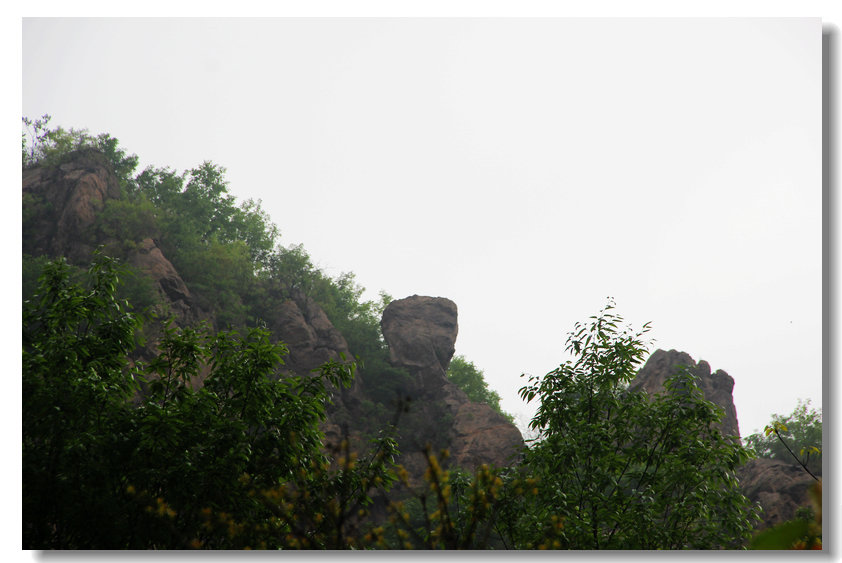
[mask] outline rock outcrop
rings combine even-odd
[[[390,351],[390,360],[393,365],[404,367],[418,378],[420,384],[436,388],[446,381],[446,370],[455,351],[455,342],[458,332],[456,304],[447,299],[415,295],[411,297],[390,303],[384,310],[381,322],[381,329]]]
[[[286,371],[302,375],[310,373],[331,360],[342,363],[354,362],[353,356],[345,339],[330,321],[322,308],[311,298],[298,294],[293,298],[285,300],[272,309],[269,324],[273,336],[286,345],[290,353],[284,359]],[[330,411],[335,413],[341,410],[347,414],[348,410],[356,408],[362,399],[359,378],[354,378],[350,388],[335,389],[333,395],[334,404],[330,406]],[[329,441],[338,444],[342,438],[342,429],[329,421],[322,427]]]
[[[192,325],[207,316],[200,313],[194,300],[187,286],[172,264],[164,255],[153,239],[148,238],[139,242],[127,258],[127,262],[139,272],[148,276],[153,282],[161,300],[169,305],[170,313],[174,314],[181,325]]]
[[[656,350],[650,357],[631,383],[629,388],[643,390],[650,394],[654,394],[663,390],[665,381],[670,377],[676,374],[678,369],[683,366],[688,368],[692,374],[698,378],[698,383],[704,394],[705,399],[714,403],[724,410],[724,416],[720,424],[723,434],[738,437],[740,436],[736,409],[733,400],[734,379],[724,371],[718,370],[712,373],[710,365],[702,359],[697,364],[686,352]]]
[[[450,423],[448,439],[452,464],[470,470],[484,463],[501,466],[511,463],[524,444],[522,436],[515,426],[487,405],[472,403],[461,389],[447,379],[446,371],[455,350],[455,341],[458,331],[456,306],[450,299],[416,296],[391,302],[384,311],[381,326],[384,338],[389,346],[392,364],[405,369],[414,376],[415,386],[407,392],[412,398],[411,408],[421,409],[421,416],[438,425]],[[422,475],[426,466],[419,452],[409,452],[403,461],[411,475]]]
[[[105,155],[94,149],[82,149],[72,154],[61,164],[53,166],[41,166],[25,169],[22,174],[22,187],[24,203],[23,253],[35,256],[65,257],[71,264],[85,266],[90,263],[95,247],[116,242],[112,240],[103,240],[96,231],[97,217],[109,200],[119,198],[121,194],[118,179]],[[173,315],[178,324],[185,326],[213,318],[211,313],[199,307],[184,281],[153,239],[147,238],[139,241],[129,241],[121,257],[139,273],[147,276],[152,281],[164,313]],[[152,353],[151,346],[139,353],[145,357]]]
[[[762,527],[770,527],[793,518],[800,507],[810,505],[808,490],[815,482],[804,470],[794,464],[772,459],[758,458],[749,461],[738,470],[738,475],[744,495],[754,502],[759,503],[763,509],[762,520]]]
[[[517,428],[487,405],[472,403],[464,393],[445,378],[458,332],[456,304],[447,299],[415,296],[391,303],[384,312],[381,325],[394,365],[405,369],[413,376],[407,393],[412,399],[413,434],[405,442],[419,446],[401,459],[417,483],[427,468],[420,450],[426,442],[449,445],[452,463],[469,470],[485,463],[503,466],[524,444]],[[23,252],[33,256],[65,257],[71,264],[88,265],[94,249],[103,244],[141,274],[147,276],[158,295],[161,312],[174,315],[177,325],[188,326],[205,320],[214,326],[214,305],[197,292],[191,290],[154,238],[128,241],[107,239],[97,220],[109,200],[122,197],[119,182],[104,154],[94,149],[83,149],[67,156],[62,164],[29,168],[22,172],[24,229]],[[274,337],[284,342],[289,349],[284,368],[290,372],[306,375],[329,360],[354,360],[346,340],[315,301],[303,294],[277,295],[266,303],[261,313]],[[365,420],[365,384],[358,376],[350,389],[335,390],[327,421],[322,426],[329,444],[336,445],[347,436],[355,447],[365,448],[372,427],[389,422]],[[162,327],[151,322],[146,327],[146,344],[136,359],[147,360],[154,357]],[[199,386],[208,372],[205,368],[193,383]]]
[[[82,263],[88,261],[95,246],[92,230],[98,212],[102,210],[107,199],[119,197],[120,193],[118,181],[105,156],[97,150],[83,150],[74,154],[73,158],[58,166],[26,168],[22,174],[22,187],[24,206],[23,252],[31,255],[64,256],[71,263]]]
[[[760,458],[749,461],[738,470],[738,475],[744,495],[752,501],[759,504],[763,510],[760,527],[765,528],[793,518],[799,507],[810,505],[807,489],[815,482],[805,471],[796,465],[776,460]],[[686,353],[673,350],[668,351],[656,350],[629,386],[633,389],[641,389],[653,394],[662,391],[665,380],[675,373],[680,366],[685,366],[696,376],[706,399],[713,402],[726,412],[720,425],[724,434],[740,438],[736,408],[733,401],[734,379],[721,369],[712,373],[709,364],[702,359],[697,363]]]
[[[310,297],[298,296],[298,299],[289,299],[282,302],[275,312],[274,317],[270,322],[274,334],[287,345],[290,354],[284,359],[289,370],[298,373],[308,373],[330,360],[342,361],[343,355],[346,361],[352,361],[353,357],[345,339],[333,325],[323,310]]]

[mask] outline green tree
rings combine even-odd
[[[325,448],[320,428],[334,392],[353,378],[353,366],[328,361],[316,374],[282,374],[285,345],[271,342],[267,331],[261,328],[211,335],[205,328],[166,328],[159,344],[160,354],[145,366],[128,361],[140,322],[117,296],[118,268],[113,260],[99,256],[80,283],[71,279],[71,269],[62,261],[47,263],[37,292],[23,307],[23,546],[28,549],[66,549],[302,547],[350,547],[354,521],[366,513],[372,488],[388,486],[396,445],[387,434],[379,437],[368,455],[358,461],[346,450],[343,459],[334,459]],[[197,390],[192,383],[204,376],[204,385]]]
[[[103,153],[109,160],[123,188],[130,187],[133,173],[137,166],[139,158],[135,155],[128,155],[119,145],[119,141],[105,132],[93,137],[87,129],[74,129],[66,130],[61,127],[49,128],[51,117],[48,113],[35,120],[26,117],[22,118],[25,131],[22,134],[22,164],[24,168],[40,165],[60,164],[72,152],[87,148],[93,148]]]
[[[624,319],[612,312],[612,301],[586,324],[578,323],[568,337],[566,350],[573,357],[542,378],[531,377],[519,393],[526,401],[541,400],[530,427],[540,431],[540,439],[526,451],[524,465],[540,481],[539,492],[521,530],[523,542],[539,545],[542,539],[529,532],[535,520],[545,522],[554,516],[563,520],[563,531],[555,547],[578,549],[667,549],[731,547],[743,544],[751,531],[755,511],[740,491],[734,470],[750,456],[750,452],[721,434],[717,426],[723,412],[705,399],[692,374],[683,369],[666,381],[666,391],[653,397],[627,389],[647,349],[642,339],[649,325],[637,332],[621,326]]]
[[[811,408],[810,400],[803,401],[799,399],[796,407],[790,415],[774,414],[766,432],[752,434],[745,438],[746,445],[752,449],[758,457],[780,460],[789,463],[804,465],[813,475],[822,475],[822,410]]]
[[[120,430],[128,415],[129,399],[136,389],[136,381],[126,357],[134,348],[138,320],[116,296],[117,273],[112,260],[99,257],[88,270],[87,283],[78,285],[70,280],[70,267],[63,261],[52,262],[45,267],[38,294],[23,304],[22,402],[23,544],[25,548],[76,548],[106,540],[114,515],[126,506],[125,502],[114,502],[115,476],[122,472],[121,462],[110,454],[119,442]]]
[[[513,422],[513,418],[510,414],[503,412],[500,406],[500,396],[496,391],[489,389],[484,377],[484,373],[475,366],[473,362],[468,361],[464,356],[456,355],[452,359],[447,371],[447,378],[464,391],[470,400],[474,402],[487,404],[510,421]]]

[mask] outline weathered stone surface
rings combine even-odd
[[[305,374],[319,367],[329,360],[341,361],[342,354],[347,362],[353,359],[345,339],[331,323],[322,309],[308,297],[297,300],[290,299],[283,302],[277,310],[277,314],[272,323],[273,333],[289,347],[289,355],[285,360],[288,368],[296,373]]]
[[[274,337],[286,344],[290,354],[284,358],[286,371],[305,376],[331,360],[346,364],[355,360],[344,337],[333,325],[321,307],[310,298],[297,294],[293,299],[288,299],[273,308],[269,325]],[[347,410],[355,408],[361,400],[361,386],[359,380],[356,376],[349,388],[335,389],[333,393],[334,404],[330,406],[330,411],[334,413],[342,410],[348,418]],[[327,442],[333,444],[333,438],[341,435],[339,427],[333,428],[327,421],[323,428],[327,436]]]
[[[523,446],[523,439],[516,427],[486,404],[472,403],[458,387],[447,379],[446,372],[455,350],[455,342],[458,330],[456,305],[450,299],[416,296],[391,302],[384,311],[381,326],[385,340],[389,346],[392,364],[409,370],[416,378],[416,388],[408,391],[413,400],[411,408],[421,410],[420,417],[430,419],[431,428],[450,423],[449,436],[451,462],[455,465],[471,471],[483,463],[500,466],[510,463]],[[426,462],[422,454],[415,452],[406,452],[401,461],[417,483],[426,468]],[[425,441],[425,436],[418,436],[416,442],[420,445]]]
[[[499,467],[511,465],[524,445],[523,437],[514,425],[487,405],[471,402],[464,393],[454,385],[447,385],[444,390],[444,401],[455,412],[453,426],[453,442],[452,459],[456,466],[466,468],[476,468],[484,463]]]
[[[181,323],[187,325],[195,323],[201,316],[185,283],[172,264],[163,254],[153,239],[148,238],[139,242],[127,258],[128,262],[140,272],[146,274],[153,281],[160,296],[170,307],[171,312],[175,314]]]
[[[32,222],[24,221],[23,252],[32,255],[64,256],[72,263],[83,263],[89,260],[95,244],[91,233],[97,213],[104,207],[106,199],[119,197],[119,183],[105,156],[97,150],[82,150],[74,154],[72,159],[60,166],[40,167],[24,170],[22,176],[22,191],[28,212],[32,213]]]
[[[439,382],[446,381],[446,371],[455,350],[454,346],[458,331],[456,304],[446,298],[415,295],[404,299],[393,301],[384,310],[381,322],[381,329],[390,350],[390,357],[392,364],[407,369],[421,381],[438,386]]]
[[[808,490],[815,482],[803,469],[793,464],[771,459],[760,458],[751,460],[737,471],[743,493],[751,500],[760,504],[763,509],[762,520],[762,527],[770,527],[793,518],[798,508],[810,505]]]
[[[733,400],[734,379],[721,369],[711,374],[711,367],[706,361],[702,360],[697,363],[686,352],[656,350],[650,357],[629,386],[633,389],[641,389],[650,394],[661,392],[664,388],[664,381],[677,373],[679,366],[686,366],[692,374],[698,377],[699,385],[703,392],[706,399],[716,404],[723,409],[725,413],[720,425],[724,434],[739,437],[739,428],[736,409]]]

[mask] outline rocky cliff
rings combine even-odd
[[[403,458],[415,482],[419,480],[424,471],[420,449],[427,443],[451,445],[451,458],[455,464],[470,469],[484,463],[502,465],[523,444],[518,430],[504,418],[485,405],[472,404],[463,392],[448,381],[445,374],[453,353],[457,330],[456,305],[447,299],[414,297],[393,302],[383,314],[383,334],[389,346],[393,365],[408,369],[416,382],[404,391],[411,400],[408,416],[427,423],[413,425],[414,434],[403,441],[413,447]],[[177,324],[185,326],[208,320],[213,325],[214,311],[201,303],[153,238],[131,241],[106,240],[96,228],[97,216],[110,200],[122,196],[118,181],[104,155],[95,150],[86,149],[75,153],[61,165],[24,169],[22,176],[24,224],[23,253],[33,256],[64,257],[72,264],[88,265],[94,249],[101,245],[119,246],[123,252],[122,259],[151,280],[159,299],[158,309],[174,316]],[[299,374],[309,373],[328,360],[351,361],[353,357],[345,339],[314,300],[300,292],[294,292],[290,298],[267,300],[263,316],[274,337],[287,345],[289,353],[285,360],[285,370]],[[337,443],[347,436],[356,446],[365,447],[361,404],[366,399],[364,381],[357,377],[350,389],[336,390],[328,421],[323,426],[328,443]],[[147,327],[147,345],[139,356],[146,360],[154,354],[160,326]],[[201,377],[193,383],[201,386]]]

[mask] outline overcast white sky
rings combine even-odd
[[[566,333],[614,297],[619,310],[635,327],[651,320],[656,348],[681,350],[733,375],[741,434],[761,429],[773,413],[790,413],[799,397],[822,404],[821,20],[817,19],[344,19],[181,20],[27,19],[23,21],[23,116],[53,115],[53,124],[110,133],[145,164],[184,170],[209,159],[227,168],[231,192],[241,200],[258,197],[282,232],[282,245],[301,244],[330,275],[352,270],[373,299],[381,289],[398,298],[414,294],[449,297],[459,308],[457,351],[481,368],[506,410],[527,420],[533,411],[516,397],[524,372],[541,376],[561,363]]]

